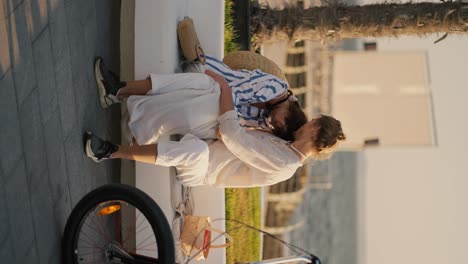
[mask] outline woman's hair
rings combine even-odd
[[[288,141],[293,141],[295,140],[294,136],[294,132],[307,123],[307,118],[301,107],[297,101],[290,101],[288,110],[288,114],[285,120],[285,126],[282,128],[274,128],[272,131],[273,134],[278,137]]]
[[[343,132],[340,121],[330,116],[322,115],[315,119],[315,124],[318,128],[318,131],[316,135],[314,135],[314,144],[316,151],[313,152],[312,157],[317,160],[329,158],[332,154],[337,148],[340,141],[343,141],[347,138]]]

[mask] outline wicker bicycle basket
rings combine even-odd
[[[223,62],[227,65],[233,69],[238,70],[244,69],[248,70],[252,70],[259,69],[264,72],[272,74],[280,78],[285,81],[287,81],[285,75],[279,66],[272,61],[261,55],[257,53],[249,51],[237,51],[228,54],[223,58]]]

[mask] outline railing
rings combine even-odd
[[[305,217],[307,213],[308,204],[306,199],[311,189],[320,190],[329,190],[333,188],[333,184],[330,171],[329,162],[325,161],[321,161],[313,164],[306,165],[291,178],[285,181],[269,187],[265,198],[266,210],[264,225],[265,231],[269,232],[287,241],[290,234],[295,231],[300,233],[301,229],[305,229]],[[310,79],[304,87],[297,88],[293,88],[295,94],[302,94],[307,99],[306,106],[306,110],[311,110],[312,114],[321,113],[330,113],[332,109],[331,98],[332,94],[333,51],[338,48],[335,46],[324,46],[319,44],[309,43],[303,47],[292,47],[288,51],[296,56],[305,50],[307,65],[298,64],[296,69],[291,64],[284,72],[293,76],[303,72],[308,72]],[[263,255],[264,259],[280,257],[289,254],[282,245],[275,240],[268,237],[264,237],[263,247]],[[309,71],[304,71],[308,67]]]

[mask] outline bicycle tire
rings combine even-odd
[[[165,245],[163,246],[158,246],[158,263],[167,264],[175,264],[175,253],[174,242],[170,226],[163,212],[153,199],[141,190],[131,186],[120,184],[110,184],[98,188],[92,191],[83,197],[73,209],[66,223],[62,240],[62,261],[66,264],[77,264],[74,251],[82,224],[88,213],[91,209],[104,202],[115,200],[122,200],[130,203],[140,210],[146,218],[153,229],[155,236],[158,245]]]

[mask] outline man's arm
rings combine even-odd
[[[222,76],[217,74],[212,71],[206,69],[205,73],[214,79],[220,86],[220,93],[221,91],[220,100],[220,115],[224,114],[224,113],[229,111],[234,110],[234,106],[232,96],[232,92],[227,81]]]
[[[239,159],[248,165],[269,174],[274,174],[282,170],[282,168],[290,165],[293,163],[301,163],[297,157],[293,152],[287,151],[287,148],[277,145],[285,143],[276,143],[271,141],[269,136],[260,136],[257,134],[250,133],[244,128],[239,125],[239,120],[236,113],[233,111],[227,111],[218,118],[219,122],[219,132],[222,140],[227,149]]]

